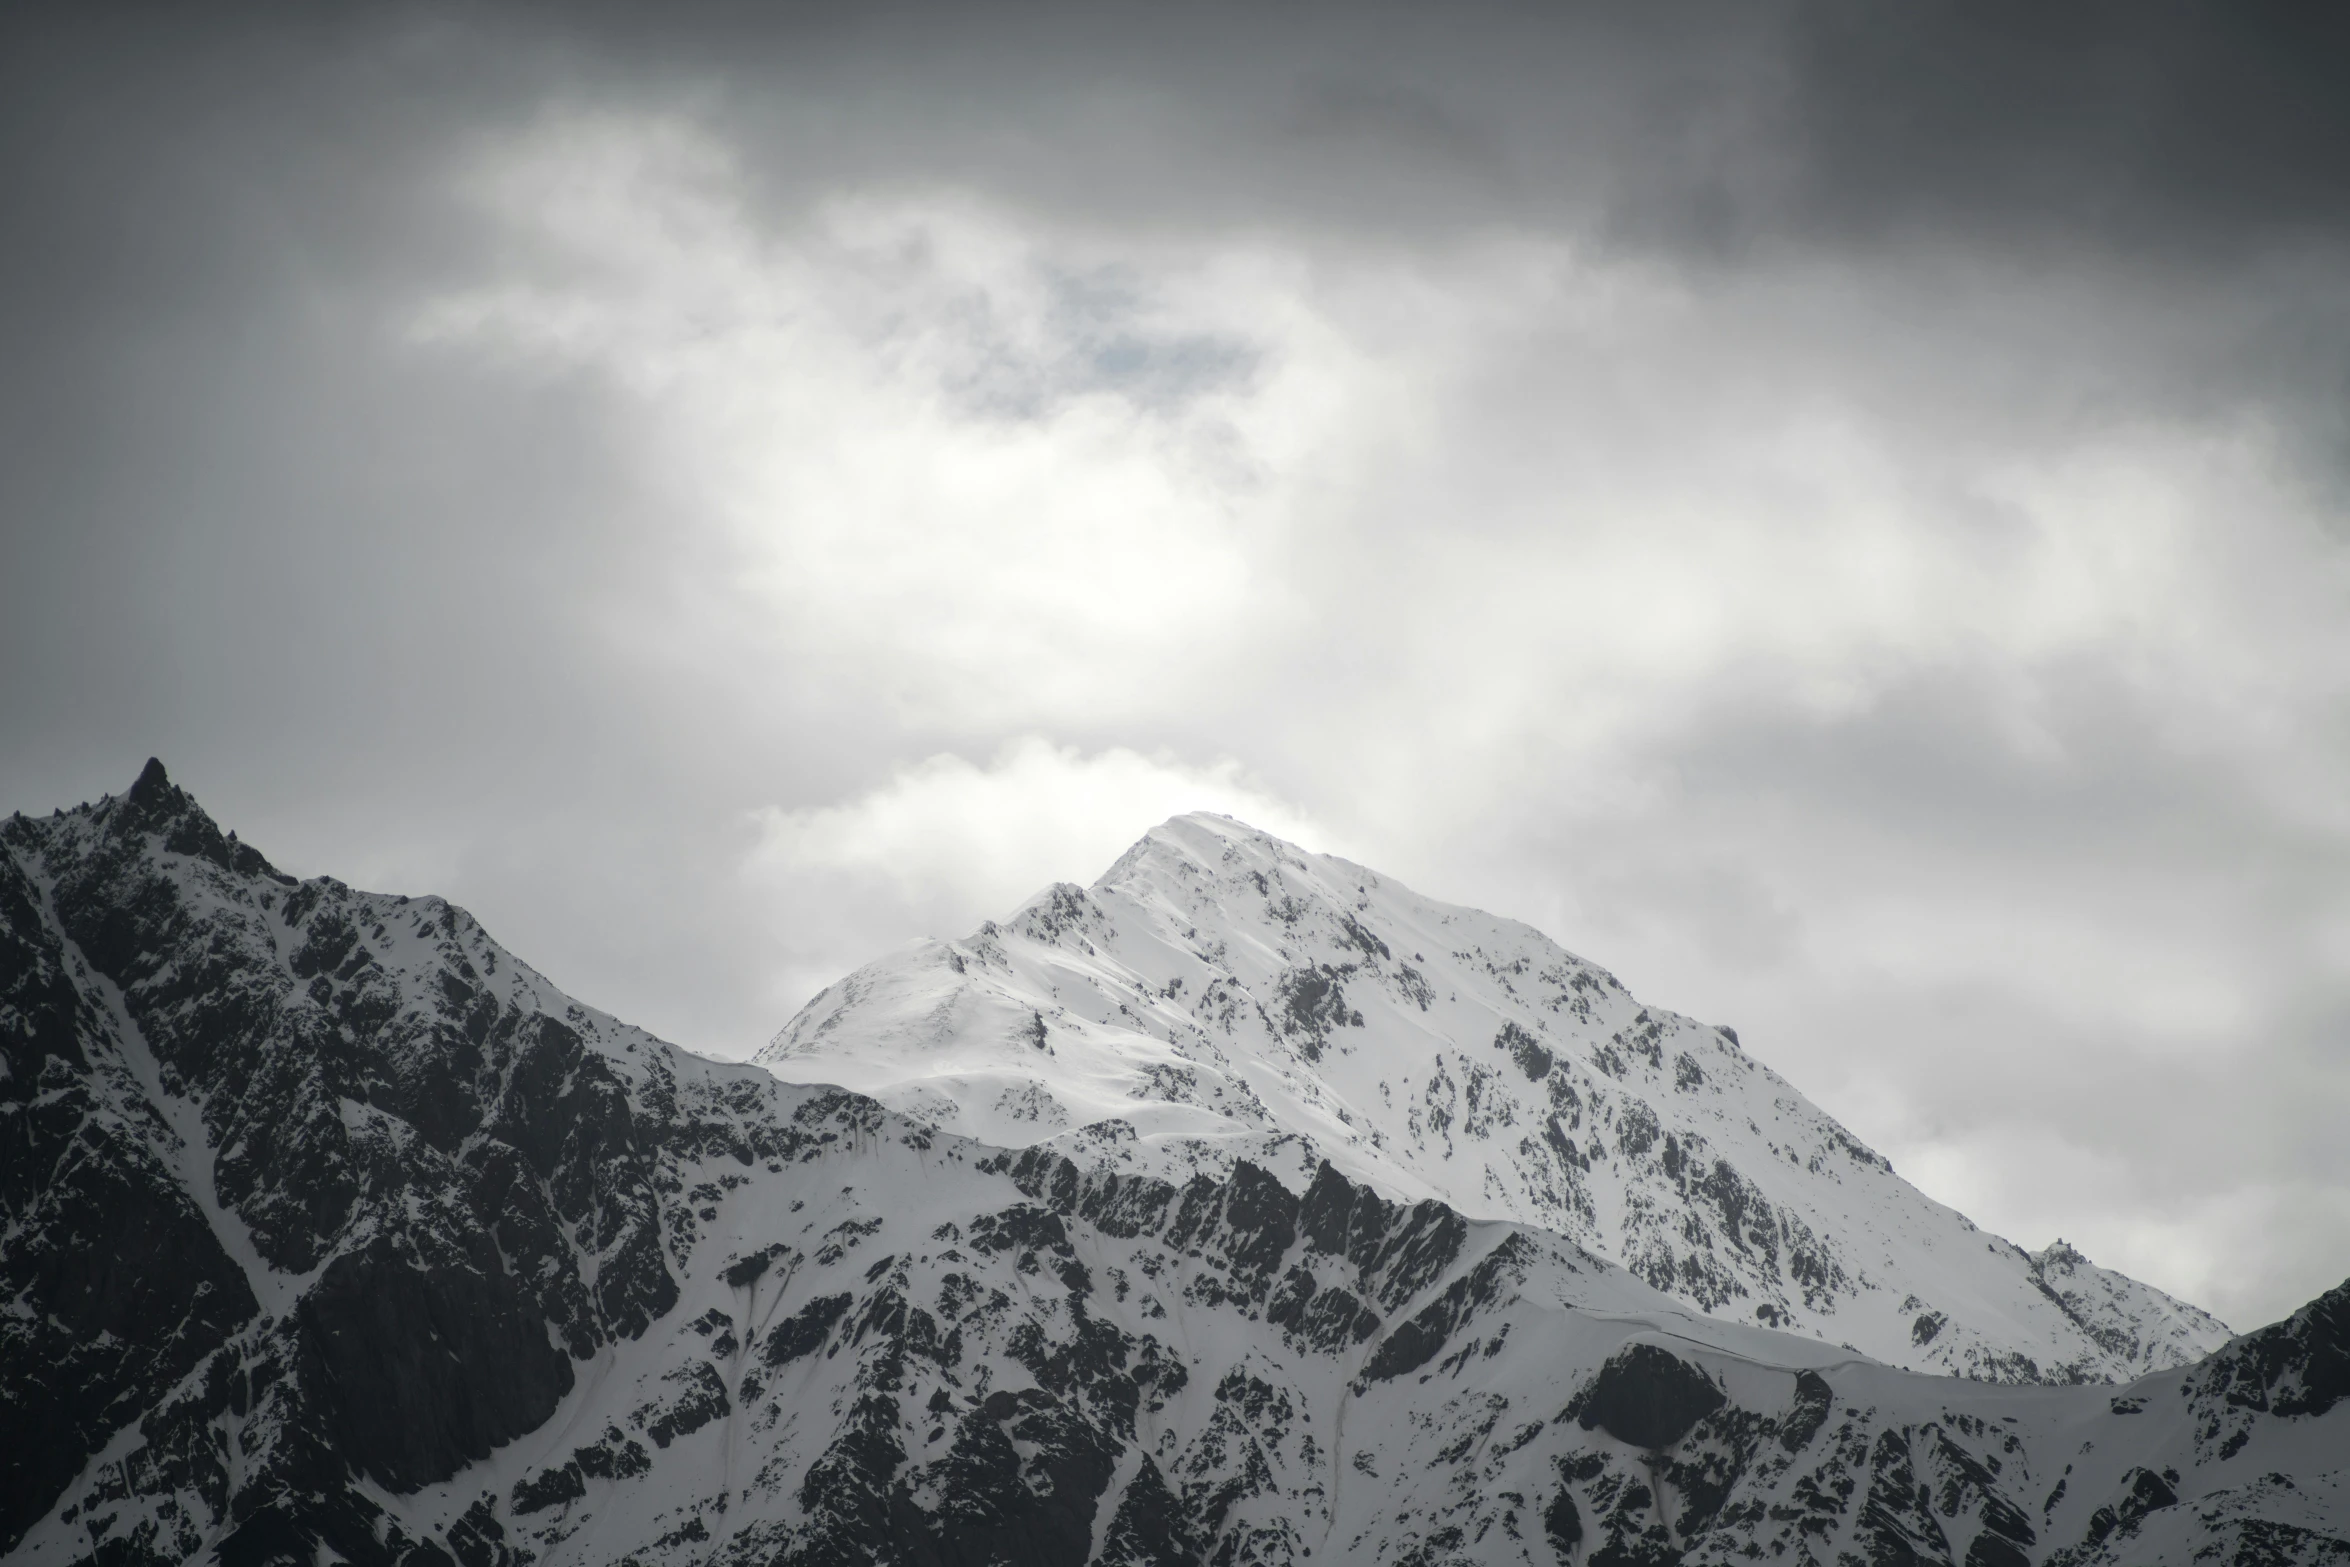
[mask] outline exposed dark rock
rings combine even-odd
[[[2123,1527],[2133,1526],[2150,1512],[2177,1504],[2178,1497],[2173,1485],[2162,1476],[2142,1467],[2135,1467],[2123,1477],[2124,1492],[2115,1507],[2116,1516]]]
[[[611,1480],[632,1478],[651,1472],[651,1459],[642,1446],[616,1429],[608,1428],[603,1438],[595,1444],[575,1449],[571,1459],[583,1476]]]
[[[1525,1254],[1523,1239],[1514,1235],[1407,1321],[1396,1327],[1375,1351],[1358,1379],[1358,1386],[1388,1380],[1414,1372],[1437,1356],[1451,1338],[1479,1309],[1497,1303],[1516,1276]]]
[[[1494,1042],[1495,1047],[1508,1053],[1529,1080],[1540,1081],[1548,1076],[1553,1066],[1553,1056],[1533,1035],[1514,1022],[1504,1023]]]
[[[335,1259],[300,1302],[301,1369],[340,1452],[358,1469],[398,1493],[445,1477],[543,1421],[574,1382],[570,1359],[549,1344],[545,1329],[493,1252],[428,1259],[386,1238]]]
[[[2294,1416],[2323,1415],[2350,1394],[2350,1281],[2346,1281],[2283,1321],[2250,1333],[2213,1356],[2195,1373],[2191,1384],[2199,1403],[2216,1399],[2236,1408]]]
[[[1122,1496],[1106,1534],[1101,1559],[1104,1567],[1197,1567],[1202,1559],[1198,1548],[1190,1538],[1184,1508],[1169,1487],[1156,1461],[1147,1455]]]
[[[1573,1554],[1583,1537],[1582,1519],[1572,1495],[1563,1485],[1552,1497],[1543,1512],[1544,1531],[1561,1563],[1572,1562]]]
[[[667,1448],[674,1439],[691,1433],[728,1414],[732,1408],[725,1386],[714,1368],[705,1361],[686,1367],[682,1375],[672,1374],[676,1393],[650,1414],[643,1429],[659,1448]]]
[[[1807,1368],[1796,1373],[1796,1397],[1781,1425],[1780,1442],[1788,1452],[1793,1453],[1807,1447],[1828,1417],[1834,1396],[1832,1388],[1818,1372]]]
[[[1929,1502],[1927,1490],[1919,1484],[1909,1443],[1901,1433],[1889,1430],[1880,1434],[1871,1455],[1871,1480],[1860,1518],[1861,1536],[1869,1550],[1871,1567],[1909,1567],[1913,1564],[1948,1563],[1952,1555],[1947,1539]]]
[[[2014,1542],[1986,1529],[1971,1542],[1963,1567],[2030,1567],[2031,1558],[2028,1552]]]
[[[1637,1448],[1662,1451],[1680,1440],[1698,1421],[1726,1404],[1725,1395],[1703,1372],[1659,1346],[1634,1342],[1616,1353],[1564,1412],[1587,1430],[1598,1428]]]
[[[1616,1143],[1632,1158],[1645,1158],[1650,1148],[1655,1146],[1661,1135],[1657,1118],[1650,1107],[1637,1101],[1629,1101],[1618,1115]]]
[[[114,1429],[152,1404],[259,1311],[249,1286],[170,1167],[171,1134],[152,1113],[109,1090],[82,1042],[104,1049],[86,1003],[69,979],[63,949],[40,915],[37,895],[10,852],[0,848],[0,1234],[0,1298],[14,1305],[0,1320],[0,1449],[0,1553],[13,1548]]]
[[[954,1567],[1081,1567],[1091,1549],[1094,1514],[1115,1466],[1115,1449],[1074,1410],[1045,1392],[995,1393],[963,1420],[954,1449],[943,1467],[940,1506],[919,1527],[936,1561]]]
[[[567,1463],[559,1467],[543,1471],[516,1483],[513,1493],[513,1509],[517,1515],[526,1515],[562,1505],[585,1495],[585,1484],[577,1463]]]
[[[1307,1061],[1319,1060],[1336,1029],[1364,1026],[1362,1014],[1348,1005],[1342,982],[1355,972],[1352,964],[1336,966],[1324,964],[1284,972],[1275,983],[1277,1023]]]
[[[1586,1432],[1595,1426],[1620,1442],[1660,1451],[1681,1439],[1694,1424],[1727,1403],[1722,1391],[1701,1370],[1656,1344],[1625,1344],[1564,1410]]]
[[[969,1226],[970,1245],[983,1253],[1017,1250],[1046,1251],[1065,1258],[1072,1255],[1067,1234],[1059,1216],[1047,1210],[1025,1205],[1016,1205],[999,1213],[981,1216]]]
[[[893,1542],[902,1537],[903,1506],[893,1521],[894,1479],[905,1462],[894,1398],[869,1392],[855,1401],[831,1442],[806,1472],[797,1493],[810,1522],[805,1542],[791,1557],[797,1567],[857,1567],[894,1557]]]
[[[519,1567],[529,1559],[509,1543],[506,1531],[496,1517],[493,1497],[485,1495],[471,1505],[447,1534],[449,1549],[463,1567]]]

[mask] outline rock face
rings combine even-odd
[[[80,812],[0,825],[0,1462],[0,1552],[12,1563],[698,1564],[1729,1563],[2073,1564],[2350,1559],[2341,1463],[2350,1449],[2350,1286],[2204,1360],[2116,1385],[2026,1386],[1932,1377],[1691,1305],[1559,1233],[1397,1193],[1275,1135],[1171,1179],[1109,1157],[1143,1132],[1007,1147],[955,1135],[857,1094],[698,1060],[565,998],[447,905],[283,878],[151,768],[130,792]],[[1062,1048],[1068,1020],[1037,1006],[1045,1050]],[[1342,1003],[1298,985],[1307,1017],[1336,1018]],[[1351,1021],[1360,978],[1334,976]]]
[[[267,1556],[294,1533],[356,1558],[406,1537],[353,1482],[400,1493],[445,1478],[545,1422],[575,1388],[577,1363],[644,1332],[680,1298],[672,1260],[699,1223],[689,1188],[725,1178],[702,1168],[715,1151],[736,1165],[779,1158],[805,1141],[762,1073],[717,1069],[568,1001],[444,902],[360,894],[326,878],[298,884],[226,835],[152,763],[129,792],[87,810],[0,826],[0,1024],[8,1056],[0,1087],[0,1174],[8,1213],[0,1269],[13,1308],[0,1321],[0,1403],[9,1408],[0,1546],[14,1546],[79,1475],[82,1540],[174,1560],[215,1539],[228,1557]],[[141,1513],[138,1495],[178,1499]],[[135,1429],[144,1444],[108,1458]]]
[[[784,1077],[845,1085],[939,1128],[1009,1145],[1049,1144],[1082,1163],[1178,1178],[1244,1157],[1303,1172],[1323,1158],[1381,1190],[1564,1234],[1707,1315],[1800,1331],[1904,1367],[2007,1381],[2107,1381],[2188,1363],[2228,1340],[2212,1316],[2057,1246],[2036,1258],[1932,1201],[1722,1030],[1637,1002],[1609,974],[1518,923],[1430,901],[1358,865],[1303,851],[1225,818],[1190,815],[1153,830],[1092,887],[1054,886],[1004,923],[871,964],[813,1000],[758,1058]]]

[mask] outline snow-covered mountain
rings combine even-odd
[[[1520,923],[1434,902],[1348,861],[1312,854],[1226,818],[1193,814],[1155,828],[1090,888],[1054,885],[1009,919],[958,942],[931,942],[871,964],[814,999],[757,1058],[785,1078],[844,1085],[940,1129],[1012,1146],[1047,1143],[1085,1165],[1177,1178],[1246,1157],[1299,1178],[1323,1159],[1393,1197],[1438,1199],[1470,1216],[1517,1220],[1567,1237],[1708,1315],[1801,1331],[1895,1365],[2008,1381],[2110,1380],[2189,1363],[2229,1338],[2216,1318],[2057,1246],[2036,1258],[1927,1197],[1721,1029],[1637,1002],[1611,975]]]
[[[1331,1160],[1303,1168],[1296,1134],[1210,1132],[1223,1155],[1172,1181],[1104,1156],[1168,1128],[1008,1148],[943,1131],[858,1094],[697,1059],[567,998],[450,905],[283,877],[150,766],[129,793],[71,813],[0,823],[0,1554],[12,1563],[545,1567],[610,1563],[1071,1567],[1356,1561],[1404,1564],[1936,1563],[1972,1567],[2350,1561],[2350,1285],[2202,1360],[2113,1386],[1996,1384],[1899,1370],[1806,1336],[1699,1312],[1557,1232],[1386,1194]],[[2107,1278],[2051,1248],[2050,1287],[2096,1299]],[[1075,1026],[1046,1012],[1041,1048],[1061,1052]]]

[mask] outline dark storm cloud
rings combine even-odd
[[[710,31],[611,24],[593,47],[736,78],[756,100],[760,74],[796,55],[884,82],[918,72],[921,86],[889,106],[914,112],[882,145],[996,125],[1016,94],[1046,128],[1096,133],[1042,150],[1012,134],[973,142],[994,174],[1082,172],[1082,199],[1142,207],[1167,199],[1256,218],[1272,202],[1342,221],[1400,228],[1477,218],[1594,220],[1625,239],[1710,251],[1752,243],[1929,239],[1973,247],[2100,248],[2150,264],[2226,264],[2278,244],[2341,241],[2350,222],[2350,21],[2333,8],[2277,5],[1969,5],[1916,4],[1240,8],[878,8],[853,25],[731,16]],[[1084,105],[1106,91],[1116,108],[1095,120]],[[1109,178],[1120,160],[1142,179]]]
[[[1796,219],[1859,236],[1922,226],[1943,237],[2061,249],[2097,241],[2152,265],[2233,260],[2269,245],[2342,241],[2350,215],[2350,51],[2350,17],[2336,7],[2273,5],[1972,5],[1937,2],[1912,6],[1837,5],[1804,10],[1788,36]]]
[[[708,93],[746,129],[765,132],[766,177],[968,176],[1134,220],[1313,218],[1399,231],[1476,220],[1592,223],[1633,242],[1692,248],[1918,237],[1964,246],[2099,247],[2147,262],[2224,262],[2279,244],[2341,240],[2350,221],[2350,22],[2332,8],[2259,5],[1870,5],[1553,7],[727,6],[464,9],[426,5],[89,15],[26,8],[13,28],[9,199],[29,239],[12,263],[58,288],[165,309],[200,299],[228,258],[201,238],[232,235],[267,267],[330,239],[414,256],[425,214],[397,206],[402,187],[451,139],[565,93],[593,101]],[[192,247],[142,244],[167,231]]]

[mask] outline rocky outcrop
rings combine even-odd
[[[297,884],[218,826],[152,762],[129,791],[83,811],[0,825],[0,1046],[0,1195],[9,1225],[0,1270],[13,1309],[0,1320],[0,1394],[9,1406],[0,1547],[12,1547],[119,1430],[139,1422],[154,1456],[98,1476],[95,1506],[165,1489],[197,1499],[146,1521],[145,1548],[167,1556],[208,1536],[192,1512],[224,1509],[247,1541],[332,1539],[354,1561],[383,1555],[381,1520],[328,1518],[350,1476],[402,1493],[445,1478],[547,1420],[574,1384],[574,1361],[644,1332],[679,1299],[670,1246],[694,1230],[697,1199],[683,1173],[720,1148],[741,1165],[805,1144],[759,1073],[679,1072],[668,1047],[576,1006],[493,945],[468,915],[440,901],[361,894],[327,878]]]
[[[45,893],[10,857],[0,856],[0,1148],[0,1329],[0,1497],[0,1551],[12,1548],[116,1429],[141,1415],[259,1311],[253,1292],[174,1173],[175,1138],[122,1061],[104,1048],[100,1007],[77,987],[62,943],[46,915]]]

